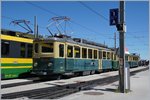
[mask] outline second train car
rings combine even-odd
[[[33,38],[34,38],[32,34],[28,34],[20,32],[14,31],[3,29],[1,31],[1,36],[0,34],[1,40],[1,79],[18,78],[20,76],[27,74],[29,74],[32,68],[32,48]]]

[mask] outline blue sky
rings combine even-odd
[[[1,3],[2,17],[2,25],[1,27],[5,29],[9,29],[23,32],[27,32],[26,31],[18,26],[14,26],[14,25],[9,23],[14,19],[16,20],[21,19],[25,19],[31,21],[31,23],[34,23],[34,16],[37,16],[38,23],[41,27],[39,28],[39,32],[43,35],[49,35],[49,34],[45,27],[50,23],[49,19],[56,16],[56,15],[63,16],[68,16],[71,20],[72,21],[67,24],[68,33],[67,34],[72,36],[73,37],[78,37],[88,39],[96,42],[103,43],[107,44],[110,48],[114,46],[114,32],[117,32],[117,36],[118,38],[119,34],[116,30],[116,26],[110,26],[109,23],[109,9],[116,8],[120,7],[119,6],[119,2],[117,1],[104,1],[86,2],[82,2],[104,17],[107,19],[105,19],[102,17],[97,15],[90,10],[88,9],[79,2],[71,1],[64,2],[64,1],[60,2],[54,1],[36,2],[32,1],[31,3],[35,5],[36,5],[36,6],[34,6],[27,2],[22,1],[18,2],[14,1],[4,1]],[[142,59],[148,59],[148,37],[149,33],[148,32],[149,25],[148,23],[149,19],[149,15],[148,11],[149,5],[148,1],[127,1],[125,7],[125,12],[126,16],[125,18],[125,22],[127,26],[127,31],[125,34],[126,38],[125,39],[125,44],[127,48],[128,48],[130,53],[140,53]],[[41,9],[36,7],[37,6],[38,6],[44,8],[44,10]],[[119,45],[119,41],[117,38],[117,46]],[[33,29],[33,25],[29,24],[32,29]],[[85,28],[81,27],[80,25],[84,26]],[[55,14],[51,13],[49,12],[54,12]]]

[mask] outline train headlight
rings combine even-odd
[[[35,68],[38,64],[36,61],[34,64],[34,66]]]
[[[43,75],[47,75],[47,72],[43,72]]]
[[[48,63],[47,67],[48,65],[49,67],[52,66],[52,63]]]

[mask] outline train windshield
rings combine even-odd
[[[42,43],[41,45],[41,49],[42,53],[53,53],[53,43]]]

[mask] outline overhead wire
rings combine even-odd
[[[78,1],[79,3],[94,13],[102,18],[107,21],[109,21],[106,17],[96,11],[81,1]]]
[[[46,8],[39,6],[28,1],[25,1],[26,3],[36,7],[42,10],[47,12],[56,16],[62,16],[56,13],[46,9]],[[73,21],[69,21],[71,22],[89,31],[95,34],[99,33],[100,32],[97,32],[94,30],[87,27],[76,22],[72,20]],[[100,33],[100,35],[104,37],[107,37],[106,34],[104,34]],[[105,35],[106,36],[104,36],[104,35]]]
[[[109,21],[106,17],[96,11],[89,6],[82,2],[83,1],[78,1],[79,3],[94,13],[107,21]],[[144,36],[140,37],[136,36],[132,34],[130,34],[134,37],[126,37],[129,38],[133,38],[137,39],[146,38]],[[136,33],[134,32],[126,32],[129,33]],[[113,38],[108,38],[111,39],[115,39]],[[119,39],[118,37],[117,39]]]
[[[47,12],[56,16],[61,16],[56,13],[46,9],[42,7],[30,2],[31,1],[23,1],[26,2],[28,4],[29,4],[38,8]]]
[[[25,1],[26,3],[36,7],[51,14],[56,16],[60,16],[60,15],[47,9],[37,5],[28,1]],[[88,9],[94,13],[102,18],[107,21],[109,21],[106,17],[100,14],[84,3],[80,1],[78,2]],[[97,32],[94,30],[89,28],[74,21],[69,21],[89,31],[96,34],[100,32]],[[2,16],[2,17],[6,17],[5,18],[13,20],[12,18],[6,16]],[[99,35],[106,37],[106,35],[107,34],[103,34],[99,33],[101,34]],[[133,35],[135,37],[132,37],[138,39],[142,37],[137,37]],[[46,27],[38,26],[41,28],[45,28]],[[109,37],[108,37],[108,39],[114,39]],[[32,23],[29,24],[34,25]],[[127,33],[129,33],[128,31]],[[134,33],[133,31],[132,33]],[[130,31],[130,33],[131,33],[131,32]],[[104,36],[104,35],[105,35],[105,36]]]
[[[101,17],[107,21],[110,21],[104,16],[93,9],[91,7],[82,2],[82,1],[78,1],[82,5],[97,15]],[[138,39],[138,38],[144,38],[144,36],[141,37],[138,37],[132,34],[131,34],[133,36],[133,38],[137,38]],[[127,33],[137,33],[136,31],[135,32],[127,32]],[[139,32],[139,31],[138,32]],[[142,31],[143,32],[143,31]],[[145,32],[145,31],[144,32]],[[147,31],[146,31],[147,32]],[[132,37],[131,37],[132,38]]]

